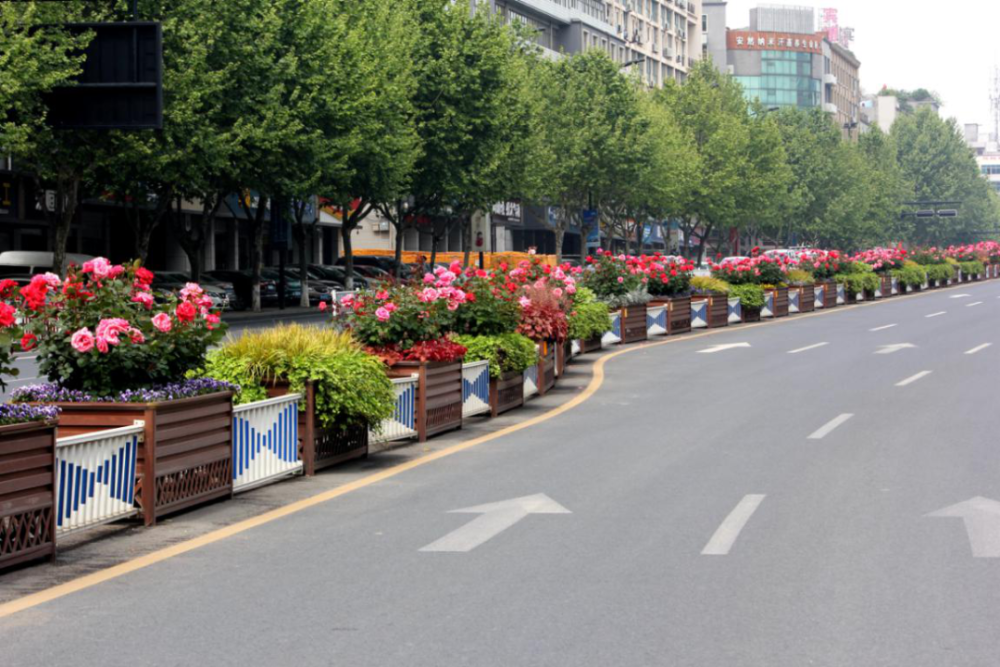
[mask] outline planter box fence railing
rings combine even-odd
[[[416,373],[408,377],[391,378],[395,395],[395,410],[393,416],[383,421],[379,433],[371,432],[369,436],[371,442],[386,442],[414,438],[418,436],[416,425],[416,399],[419,377]]]
[[[145,435],[145,423],[138,419],[134,425],[57,439],[56,446],[55,484],[56,488],[56,531],[60,535],[135,516],[138,512],[135,502],[137,455]]]
[[[490,413],[490,378],[488,361],[463,363],[462,373],[463,377],[463,418]]]
[[[56,541],[54,482],[56,436],[54,424],[31,423],[0,426],[0,568],[40,559],[54,557]]]
[[[647,336],[656,336],[667,335],[668,331],[667,313],[668,305],[662,305],[656,306],[650,305],[647,309],[646,317],[647,323]]]
[[[288,476],[297,475],[304,471],[299,441],[299,404],[303,396],[297,392],[282,396],[235,406],[233,410],[233,481],[234,493],[248,490]]]

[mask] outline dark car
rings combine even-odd
[[[337,285],[334,289],[341,290],[345,289],[347,276],[345,267],[336,266],[314,265],[309,266],[310,275],[314,275],[319,279],[326,281],[331,281]],[[355,288],[364,289],[370,287],[370,280],[359,272],[355,271],[353,276]]]
[[[252,276],[250,270],[213,270],[202,274],[210,278],[231,284],[240,302],[249,307],[252,302]],[[262,278],[260,287],[261,299],[261,305],[266,307],[277,305],[278,301],[278,292],[276,282]]]
[[[376,267],[390,274],[395,275],[397,263],[393,257],[387,257],[376,255],[353,255],[353,261],[355,268],[361,267],[372,266]],[[403,263],[401,266],[401,271],[400,275],[403,280],[410,280],[413,276],[413,271],[409,265]],[[346,257],[339,257],[335,263],[338,267],[346,264]]]

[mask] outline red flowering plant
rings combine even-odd
[[[334,315],[338,323],[351,331],[355,338],[390,365],[399,361],[456,361],[464,356],[465,348],[452,342],[447,336],[454,329],[457,309],[468,300],[465,291],[456,285],[458,275],[455,271],[438,267],[435,272],[426,274],[422,284],[403,284],[387,285],[377,290],[363,290],[354,295],[346,295],[338,304]]]
[[[908,254],[906,250],[900,246],[895,248],[875,248],[863,251],[856,254],[850,260],[867,264],[877,273],[887,273],[893,270],[901,269],[904,267]]]
[[[3,279],[0,283],[0,389],[6,390],[5,376],[15,377],[19,375],[19,370],[13,364],[13,348],[16,341],[20,342],[22,349],[32,349],[34,345],[34,337],[29,334],[24,334],[19,324],[19,315],[16,307],[9,303],[15,300],[18,285],[16,281]]]
[[[560,287],[554,287],[552,283],[543,277],[532,284],[522,288],[519,303],[521,307],[521,317],[517,332],[537,342],[544,341],[564,342],[568,335],[568,296]]]
[[[683,295],[689,292],[694,269],[693,263],[689,260],[677,257],[665,257],[658,253],[649,258],[643,258],[649,266],[647,289],[650,294],[656,296],[674,296]]]
[[[835,250],[826,251],[820,250],[813,250],[801,254],[799,258],[799,266],[804,269],[810,271],[816,281],[823,281],[832,280],[836,274],[840,271],[841,257],[840,253]]]
[[[622,254],[617,255],[598,249],[596,257],[588,256],[585,261],[586,267],[582,275],[582,284],[594,292],[598,299],[608,304],[609,308],[616,309],[648,303],[652,298],[648,290],[650,264],[646,259]]]
[[[127,390],[152,388],[181,380],[187,372],[202,366],[207,349],[221,338],[225,330],[218,313],[210,310],[211,302],[197,284],[189,283],[176,295],[169,296],[163,304],[157,305],[150,290],[153,274],[136,263],[129,265],[114,265],[104,258],[97,258],[78,267],[71,266],[64,281],[54,274],[36,275],[19,293],[25,320],[22,348],[37,350],[39,371],[62,389],[83,391],[96,397],[108,396]]]
[[[726,261],[719,264],[710,264],[713,277],[733,285],[739,285],[750,284],[776,286],[781,285],[785,280],[788,269],[795,266],[794,261],[787,257],[772,257],[755,253],[755,256]]]
[[[483,336],[494,336],[514,332],[519,324],[520,316],[520,308],[517,302],[516,289],[512,291],[506,288],[506,279],[503,274],[490,272],[482,269],[470,268],[461,273],[461,267],[453,265],[450,269],[461,274],[455,284],[465,293],[465,301],[455,312],[454,331],[462,335]]]

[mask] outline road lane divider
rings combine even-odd
[[[967,304],[966,307],[972,307],[980,305],[984,304],[983,303],[982,301],[977,301],[979,302],[975,302]]]
[[[757,510],[766,496],[765,494],[751,494],[744,497],[720,525],[702,551],[701,555],[718,556],[728,555],[736,541],[750,519]]]
[[[925,316],[927,318],[932,318],[947,314],[947,311],[941,311]]]
[[[890,325],[886,325],[870,329],[869,331],[872,332],[877,332],[893,328],[899,325],[897,324],[888,324]]]
[[[969,355],[973,355],[988,348],[992,346],[992,343],[987,343],[980,345],[969,350],[963,354]]]
[[[848,421],[855,415],[851,413],[844,413],[835,418],[810,435],[807,439],[814,440],[820,440],[824,438],[836,429]]]
[[[902,381],[899,382],[894,386],[899,387],[905,387],[916,382],[932,373],[932,371],[922,371]]]
[[[794,350],[788,352],[788,354],[797,354],[816,349],[829,345],[828,341],[812,345]]]

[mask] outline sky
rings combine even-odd
[[[885,85],[900,89],[924,88],[938,93],[945,103],[942,116],[955,118],[961,123],[990,123],[990,90],[994,67],[1000,65],[1000,0],[964,0],[939,2],[904,0],[835,0],[814,4],[808,0],[796,2],[729,0],[727,11],[727,26],[735,29],[749,26],[749,9],[764,4],[815,6],[819,18],[819,8],[832,7],[839,9],[839,24],[855,28],[855,40],[851,48],[861,61],[861,80],[864,91],[875,93]]]

